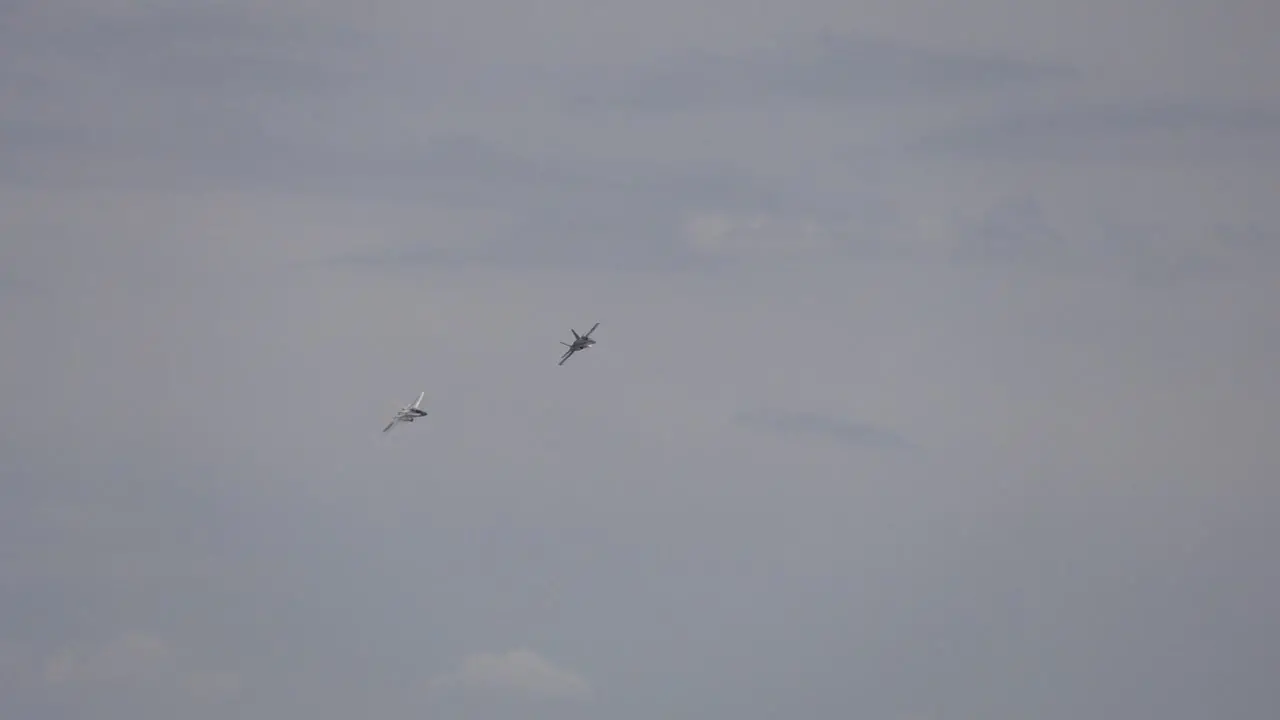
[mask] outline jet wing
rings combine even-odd
[[[571,347],[569,350],[565,352],[558,364],[563,365],[566,360],[577,350]]]
[[[399,421],[399,416],[390,422],[381,432],[387,432],[395,426]]]

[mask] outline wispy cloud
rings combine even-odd
[[[1277,426],[1277,236],[1274,35],[1246,5],[1149,0],[1011,3],[659,0],[644,3],[279,0],[20,0],[0,3],[0,387],[0,717],[316,719],[341,717],[638,718],[892,717],[946,707],[963,716],[1261,717],[1275,704],[1269,614],[1280,589],[1254,571],[1277,544],[1273,486],[1280,458],[1261,430]],[[435,398],[429,430],[379,443],[385,409],[424,388]],[[602,355],[556,369],[560,334],[602,319]],[[1190,272],[1208,256],[1219,282],[1137,283],[1133,278]]]
[[[528,649],[517,649],[498,654],[482,653],[470,656],[464,660],[458,670],[434,678],[429,684],[432,689],[443,692],[452,691],[509,694],[540,700],[585,700],[591,697],[592,691],[588,682],[579,674],[559,666]]]
[[[1159,224],[1138,224],[1099,220],[1075,224],[1076,233],[1069,233],[1056,224],[1038,197],[1023,192],[1002,197],[976,215],[957,219],[949,261],[966,266],[1012,267],[1057,273],[1102,273],[1125,276],[1142,285],[1208,281],[1220,278],[1227,268],[1247,261],[1256,268],[1275,267],[1280,254],[1269,250],[1268,236],[1253,229],[1222,225],[1183,232],[1193,239],[1180,241],[1166,237],[1172,234]]]
[[[1208,152],[1222,152],[1224,147],[1233,145],[1265,154],[1274,154],[1280,139],[1280,107],[1263,105],[1245,106],[1205,102],[1176,102],[1131,101],[1100,104],[1075,103],[1057,107],[1014,112],[965,126],[934,132],[910,145],[913,153],[956,157],[1045,160],[1072,162],[1110,160],[1165,162],[1206,157],[1205,143],[1213,143]]]
[[[763,430],[790,436],[824,439],[859,447],[890,449],[902,449],[912,447],[912,443],[894,429],[875,424],[843,419],[819,413],[764,409],[737,413],[734,418],[737,424],[755,430]]]
[[[492,265],[554,264],[564,267],[616,267],[670,269],[681,267],[704,267],[735,258],[832,250],[855,252],[876,246],[866,229],[883,227],[893,215],[874,195],[844,196],[811,182],[792,184],[724,162],[690,163],[677,167],[661,163],[520,151],[480,137],[451,135],[379,160],[358,160],[372,178],[380,171],[391,193],[402,193],[406,187],[435,204],[476,209],[501,207],[501,220],[461,245],[423,235],[408,235],[392,246],[342,255],[334,261],[349,263],[470,263]]]
[[[824,106],[903,101],[1022,89],[1041,89],[1047,84],[1073,76],[1067,68],[1007,58],[937,51],[874,37],[823,35],[815,37],[789,37],[770,48],[733,55],[709,53],[692,54],[648,67],[594,70],[595,78],[576,92],[584,107],[596,106],[671,111],[705,108],[769,108],[779,100]]]
[[[177,651],[163,638],[147,633],[125,633],[106,641],[57,652],[44,660],[41,677],[46,685],[56,690],[63,689],[90,694],[109,693],[119,690],[138,690],[151,694],[177,694],[201,703],[234,699],[242,690],[242,681],[237,673],[192,667],[189,659]]]
[[[1071,250],[1066,238],[1049,223],[1040,204],[1033,197],[1022,195],[1001,200],[983,212],[976,220],[964,222],[959,226],[957,242],[953,255],[956,260],[974,262],[1033,262],[1054,261],[1061,263],[1067,260],[1065,254]]]

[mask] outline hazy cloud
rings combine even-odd
[[[1280,108],[1268,106],[1239,106],[1190,102],[1170,103],[1115,101],[1103,105],[1067,104],[1047,109],[1014,111],[965,127],[950,128],[927,136],[912,144],[912,150],[919,153],[1007,160],[1013,159],[1064,162],[1144,162],[1160,164],[1203,161],[1207,156],[1225,153],[1235,162],[1270,156],[1275,161],[1274,149],[1280,142]]]
[[[1033,62],[971,54],[942,52],[877,38],[828,34],[809,37],[789,37],[768,48],[732,54],[700,53],[633,70],[598,71],[595,87],[578,90],[580,102],[586,107],[597,106],[672,111],[708,108],[762,109],[780,101],[842,106],[962,96],[972,93],[1043,88],[1045,84],[1071,77],[1067,69]]]
[[[1040,199],[1024,194],[1004,197],[979,214],[959,220],[949,257],[960,265],[1018,266],[1038,272],[1104,273],[1125,277],[1140,285],[1214,281],[1222,279],[1226,264],[1251,256],[1256,268],[1275,267],[1276,256],[1266,249],[1271,245],[1258,233],[1221,227],[1193,229],[1190,233],[1175,233],[1164,224],[1135,224],[1093,219],[1076,225],[1070,235],[1049,217]]]
[[[892,429],[874,424],[841,419],[818,413],[775,410],[758,410],[738,413],[735,417],[736,422],[748,428],[772,431],[786,435],[827,439],[848,445],[875,448],[905,448],[911,445],[902,435]]]
[[[457,671],[434,678],[429,685],[439,691],[459,690],[469,692],[513,693],[541,700],[582,700],[591,697],[591,689],[586,680],[576,673],[558,666],[530,650],[518,649],[498,654],[481,653],[467,657]]]
[[[1060,264],[1070,259],[1065,255],[1072,249],[1065,238],[1049,224],[1040,205],[1034,198],[1022,196],[1007,198],[984,211],[978,219],[960,227],[955,255],[958,260],[981,262],[1019,262],[1055,260]]]
[[[867,252],[883,242],[874,234],[891,222],[892,212],[874,197],[843,198],[805,182],[794,186],[726,164],[690,164],[678,169],[666,164],[626,160],[550,157],[535,152],[519,153],[480,138],[452,137],[429,142],[418,152],[408,151],[378,164],[384,170],[404,164],[403,187],[410,186],[434,203],[475,209],[502,207],[504,219],[463,242],[429,236],[424,227],[419,238],[410,233],[390,248],[346,254],[336,260],[361,263],[474,263],[507,266],[552,264],[557,266],[667,269],[734,258],[830,251]],[[615,221],[621,214],[630,218],[625,224]]]
[[[142,634],[129,634],[116,639],[100,647],[63,652],[50,659],[46,664],[45,677],[48,682],[55,685],[67,683],[91,683],[129,681],[142,677],[153,676],[170,661],[169,650],[166,644],[156,637]]]
[[[96,644],[87,644],[58,651],[44,658],[41,664],[40,676],[47,690],[58,696],[83,697],[107,703],[113,708],[139,700],[175,702],[181,705],[191,702],[202,704],[233,700],[243,691],[240,677],[234,672],[193,665],[187,654],[176,652],[169,642],[151,633],[126,633]],[[36,657],[26,657],[27,662],[37,661]],[[32,691],[31,686],[17,690]]]
[[[554,720],[753,720],[786,717],[1234,718],[1274,716],[1278,520],[1280,316],[1275,98],[1275,3],[1109,0],[1051,3],[798,0],[792,3],[659,0],[644,3],[229,0],[211,8],[162,0],[19,1],[0,8],[0,478],[0,717],[335,720],[356,717]],[[426,389],[433,422],[385,441],[386,412]],[[559,368],[560,339],[599,320],[599,348]]]

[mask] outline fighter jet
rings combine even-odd
[[[428,413],[419,407],[425,396],[425,391],[423,391],[414,403],[400,409],[392,420],[383,430],[384,433],[390,431],[398,422],[413,422],[415,419],[426,416]]]
[[[573,344],[561,342],[561,344],[569,348],[563,355],[558,364],[563,365],[566,360],[573,354],[578,351],[584,350],[595,344],[596,340],[590,338],[591,333],[601,324],[598,322],[586,333],[580,336],[574,329],[570,329],[575,338]]]

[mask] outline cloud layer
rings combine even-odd
[[[518,649],[498,654],[477,654],[467,657],[456,672],[445,674],[433,679],[430,684],[433,690],[444,692],[459,691],[466,692],[479,692],[512,693],[540,700],[581,700],[590,698],[591,689],[587,681],[574,672],[561,668],[528,649]]]
[[[201,8],[160,0],[9,2],[0,13],[0,411],[0,717],[430,717],[539,720],[824,717],[1258,717],[1280,704],[1272,678],[1280,588],[1267,553],[1280,542],[1275,368],[1280,356],[1275,3],[1122,0],[1057,3],[836,2],[456,3],[235,0]],[[425,389],[430,419],[382,436],[390,412]],[[559,368],[560,339],[599,320],[599,346]]]

